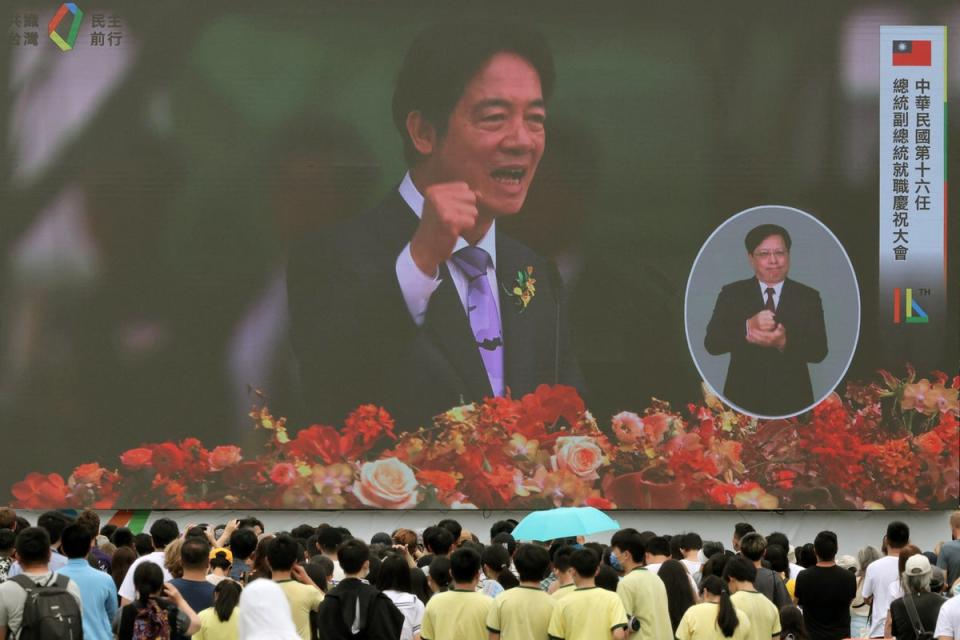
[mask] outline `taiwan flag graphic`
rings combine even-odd
[[[892,66],[931,66],[931,40],[893,40],[893,45]]]

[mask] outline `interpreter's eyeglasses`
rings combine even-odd
[[[762,250],[760,251],[756,251],[752,254],[755,258],[760,259],[768,259],[774,257],[781,259],[788,255],[789,252],[785,250]]]

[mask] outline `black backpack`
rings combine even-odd
[[[69,577],[55,574],[55,580],[49,580],[43,585],[35,583],[30,577],[21,574],[10,579],[26,591],[20,635],[20,640],[83,640],[80,605],[72,594],[67,591]]]

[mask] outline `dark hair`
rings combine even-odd
[[[756,531],[754,527],[750,524],[745,522],[739,522],[734,525],[734,535],[737,539],[741,539],[748,534]],[[748,252],[752,252],[753,250],[748,248]]]
[[[70,519],[63,514],[55,511],[49,511],[42,514],[38,517],[37,526],[46,530],[49,535],[51,545],[57,544],[60,540],[63,531],[68,524],[70,524]]]
[[[634,529],[623,529],[614,534],[611,540],[610,546],[615,547],[629,554],[635,563],[641,564],[643,563],[646,550],[641,534]]]
[[[253,554],[253,566],[247,577],[248,583],[251,579],[264,578],[270,578],[272,575],[272,569],[268,561],[268,550],[274,538],[271,534],[260,539]]]
[[[720,597],[719,605],[716,622],[721,631],[725,637],[732,637],[740,622],[737,616],[736,610],[732,603],[722,580],[716,576],[709,576],[703,582],[702,590]]]
[[[16,523],[14,529],[15,533],[22,531],[31,526],[28,520],[25,517],[17,515],[15,521]]]
[[[147,533],[139,533],[134,536],[134,547],[139,557],[152,553],[154,549],[153,538]]]
[[[110,536],[110,541],[118,548],[123,546],[132,547],[134,546],[134,535],[130,529],[126,527],[116,527]]]
[[[747,558],[752,561],[756,561],[761,559],[766,548],[766,540],[761,534],[754,532],[742,537],[740,541],[740,552]]]
[[[488,567],[498,574],[505,570],[509,570],[510,562],[510,557],[506,549],[499,545],[490,545],[483,549],[481,556],[481,564]]]
[[[447,518],[439,521],[437,525],[438,527],[446,529],[451,533],[455,543],[459,539],[463,531],[462,526],[457,520]]]
[[[291,531],[291,535],[296,538],[306,541],[307,540],[316,533],[315,528],[305,523],[296,527]]]
[[[781,629],[780,638],[784,640],[791,638],[791,640],[808,640],[809,636],[807,632],[802,611],[795,605],[789,604],[780,608],[779,612]]]
[[[694,532],[689,532],[680,536],[680,549],[688,551],[702,549],[704,545],[700,535]]]
[[[109,573],[113,579],[116,587],[120,587],[130,567],[137,558],[136,551],[131,547],[125,546],[118,548],[111,558],[111,564]]]
[[[15,544],[16,536],[12,529],[4,528],[0,530],[0,551],[9,551],[13,549]]]
[[[183,535],[184,539],[193,538],[200,538],[207,539],[206,534],[206,526],[202,525],[194,525],[189,528],[185,531]]]
[[[151,525],[150,532],[154,547],[159,550],[162,549],[179,537],[179,530],[176,522],[168,518],[160,518]]]
[[[454,582],[461,583],[471,582],[477,575],[481,567],[481,557],[479,553],[473,549],[465,547],[455,550],[450,556],[450,569]]]
[[[382,563],[381,558],[368,548],[369,552],[368,557],[369,562],[368,571],[366,578],[367,582],[374,585],[377,583]]]
[[[225,551],[221,550],[214,555],[214,557],[209,559],[209,564],[211,568],[216,569],[226,570],[230,568],[232,563],[228,557]]]
[[[380,591],[391,590],[412,593],[411,574],[410,568],[405,558],[397,553],[393,552],[387,554],[384,558],[381,564],[376,586]]]
[[[744,241],[747,253],[752,254],[755,249],[767,238],[773,236],[781,236],[788,252],[791,247],[791,239],[789,234],[786,229],[781,226],[773,224],[764,224],[753,228],[747,234]]]
[[[697,603],[696,594],[691,587],[689,575],[682,563],[676,560],[668,560],[662,564],[657,573],[664,584],[666,589],[669,613],[672,627],[675,632],[680,621],[687,609]]]
[[[544,38],[531,27],[503,20],[479,20],[464,19],[453,22],[445,22],[429,26],[416,36],[405,56],[396,81],[392,103],[393,123],[404,140],[404,155],[409,165],[415,164],[420,157],[407,134],[406,121],[409,112],[420,111],[424,120],[432,124],[441,138],[446,134],[450,116],[469,83],[491,58],[502,52],[514,53],[529,62],[538,73],[544,100],[548,100],[551,94],[555,75],[552,55]]]
[[[435,527],[428,527],[424,532],[423,536],[424,544],[429,551],[436,555],[444,555],[448,554],[453,546],[455,540],[453,534],[446,528],[437,526]]]
[[[901,549],[898,558],[898,573],[902,576],[905,570],[905,566],[908,559],[912,556],[922,554],[921,549],[917,546],[912,544],[908,544]]]
[[[817,562],[814,547],[812,543],[806,543],[796,550],[797,564],[805,568],[813,567]]]
[[[289,533],[280,533],[272,539],[266,549],[266,553],[269,564],[272,571],[290,571],[298,558],[298,545],[296,540]]]
[[[191,537],[185,540],[181,547],[180,553],[183,566],[188,569],[206,569],[209,565],[209,557],[211,549],[209,542],[204,538]]]
[[[49,534],[46,529],[39,527],[28,527],[20,532],[17,536],[15,544],[16,552],[21,565],[45,564],[49,562],[51,541]]]
[[[235,559],[245,560],[251,556],[257,548],[258,540],[256,533],[250,528],[244,528],[235,530],[231,535],[229,545]]]
[[[258,518],[250,516],[246,518],[240,519],[238,525],[238,529],[247,528],[253,529],[255,527],[259,527],[263,533],[266,530],[262,522]]]
[[[785,548],[777,544],[767,546],[764,557],[769,563],[772,570],[776,572],[783,573],[789,578],[790,568]]]
[[[219,582],[214,589],[214,603],[213,607],[218,619],[223,622],[227,622],[230,618],[239,602],[242,589],[240,584],[232,580],[227,579]]]
[[[672,559],[679,560],[683,558],[683,552],[681,547],[682,541],[682,535],[680,534],[669,537],[669,541],[670,555]]]
[[[16,527],[17,516],[15,511],[9,507],[0,507],[0,529],[8,529],[12,530]]]
[[[831,531],[822,531],[815,537],[814,544],[814,548],[816,555],[820,560],[825,562],[834,560],[838,550],[838,542],[837,535]]]
[[[65,556],[70,559],[84,558],[90,553],[91,549],[92,537],[90,529],[85,525],[78,523],[73,523],[64,528],[61,538],[61,548]]]
[[[514,556],[517,549],[517,542],[513,536],[509,533],[503,532],[496,535],[493,539],[491,544],[500,545],[504,546],[511,557]]]
[[[316,530],[317,541],[322,550],[327,553],[334,553],[340,545],[344,543],[345,538],[339,529],[328,525],[322,525]]]
[[[301,565],[307,574],[321,590],[325,593],[329,590],[327,576],[322,568],[316,563],[308,562],[302,565]]]
[[[392,538],[389,533],[382,532],[378,532],[372,536],[371,541],[371,545],[378,544],[388,547],[392,546],[393,542]]]
[[[772,545],[779,545],[785,550],[789,550],[789,539],[783,532],[774,532],[765,537],[768,547]]]
[[[665,536],[656,536],[649,541],[646,546],[646,553],[655,556],[670,556],[670,542]]]
[[[545,576],[550,563],[548,552],[543,548],[537,545],[529,544],[524,544],[519,546],[514,556],[514,563],[518,573],[520,581],[525,582],[541,581]]]
[[[886,540],[889,546],[895,548],[901,548],[909,543],[910,535],[910,531],[908,525],[900,521],[893,521],[888,526],[886,534]]]
[[[599,587],[615,593],[619,582],[619,577],[616,571],[612,566],[605,564],[601,564],[598,569],[595,579],[595,585]]]
[[[451,563],[450,558],[443,556],[438,556],[433,559],[429,565],[429,576],[437,586],[440,592],[447,590],[452,580],[451,571]]]
[[[723,543],[718,541],[708,541],[703,543],[702,551],[705,558],[709,558],[718,553],[723,553],[725,550]]]
[[[570,545],[564,545],[557,548],[552,557],[552,565],[557,571],[564,572],[569,570],[571,566],[570,558],[576,549]]]
[[[150,597],[155,595],[162,589],[164,582],[164,576],[160,566],[152,562],[141,562],[134,571],[133,582],[139,600],[141,604],[146,605]]]
[[[85,509],[76,518],[75,522],[89,528],[91,535],[91,539],[95,538],[98,535],[100,527],[100,518],[93,510]]]
[[[723,576],[724,581],[731,579],[744,582],[753,582],[756,580],[757,570],[753,563],[745,557],[741,556],[735,556],[728,561],[724,567]]]
[[[594,550],[587,548],[582,548],[574,551],[570,558],[571,565],[576,573],[583,577],[589,578],[594,577],[600,564],[600,556]]]
[[[490,533],[491,542],[497,542],[496,538],[500,534],[504,533],[508,534],[512,534],[512,532],[518,524],[516,520],[510,519],[502,520],[496,522],[491,526]]]
[[[362,570],[364,563],[370,560],[370,551],[368,545],[361,540],[356,539],[352,539],[343,543],[337,550],[337,558],[345,574],[357,574]]]
[[[99,534],[104,536],[112,542],[112,537],[115,532],[121,527],[109,523],[100,528]]]
[[[728,555],[724,552],[718,552],[709,557],[701,570],[701,579],[702,583],[708,576],[715,576],[719,578],[723,576],[724,570],[726,565],[730,560],[734,556]]]

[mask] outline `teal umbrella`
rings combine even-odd
[[[523,519],[511,533],[515,540],[532,540],[545,541],[559,538],[591,534],[620,529],[619,523],[598,509],[591,507],[565,507],[533,512]]]

